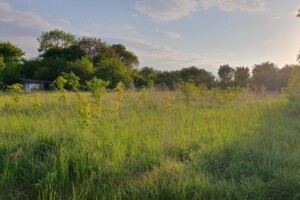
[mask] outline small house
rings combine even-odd
[[[52,82],[50,81],[39,80],[27,79],[20,79],[20,80],[23,85],[23,87],[25,91],[26,92],[38,90],[50,90],[52,86]]]

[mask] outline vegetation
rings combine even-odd
[[[0,94],[0,199],[50,199],[181,199],[299,199],[300,177],[299,169],[300,163],[300,69],[299,65],[289,65],[279,68],[274,63],[268,62],[254,65],[251,76],[249,67],[242,66],[234,68],[226,64],[219,67],[217,80],[211,73],[193,66],[176,71],[159,71],[147,66],[138,70],[139,58],[122,44],[109,44],[97,38],[77,38],[70,33],[56,29],[52,31],[44,32],[38,39],[40,56],[31,60],[23,60],[24,52],[9,42],[0,42],[0,89],[6,90]],[[50,80],[60,92],[24,93],[22,87],[18,82],[21,77]],[[136,91],[133,85],[141,90]]]
[[[27,94],[20,95],[18,90],[11,94],[2,94],[0,100],[0,199],[146,199],[297,199],[299,195],[299,169],[300,161],[299,128],[300,101],[290,101],[282,95],[252,93],[246,90],[225,90],[197,88],[191,84],[183,83],[181,91],[171,92],[156,92],[152,90],[138,92],[124,91],[122,84],[117,84],[116,93],[105,94],[107,83],[96,79],[87,84],[92,92],[93,97],[88,93],[65,93],[62,101],[60,93]],[[291,90],[297,86],[291,82]],[[14,101],[16,92],[18,96],[18,101]]]
[[[9,42],[0,42],[0,88],[5,89],[9,85],[16,83],[20,83],[22,78],[51,81],[57,80],[58,77],[72,72],[80,80],[78,85],[75,90],[84,90],[87,88],[86,81],[90,81],[94,78],[102,79],[110,83],[109,88],[114,89],[118,83],[122,82],[127,88],[134,87],[139,89],[153,87],[175,90],[177,86],[183,82],[188,83],[193,82],[194,86],[204,85],[208,88],[218,88],[225,89],[229,87],[240,87],[245,88],[250,85],[252,89],[258,91],[262,88],[271,91],[280,91],[287,86],[292,66],[286,65],[280,69],[275,63],[267,62],[256,64],[252,67],[252,75],[249,67],[241,66],[233,67],[228,64],[221,65],[218,70],[218,77],[215,77],[212,73],[194,66],[189,67],[174,71],[160,71],[150,67],[137,68],[139,64],[139,58],[122,44],[109,44],[99,38],[89,37],[76,38],[72,33],[68,33],[61,30],[55,29],[55,30],[44,32],[38,38],[40,56],[27,60],[23,58],[25,53],[20,49]],[[64,89],[71,90],[71,86],[66,84]]]

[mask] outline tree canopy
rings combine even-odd
[[[37,39],[39,43],[39,46],[38,51],[42,53],[42,54],[47,52],[49,49],[58,48],[67,48],[76,44],[77,42],[75,37],[73,34],[64,32],[64,31],[57,29],[46,32],[43,32],[39,38]]]
[[[2,58],[4,63],[11,62],[18,62],[22,59],[25,54],[21,49],[9,42],[1,42],[0,40],[0,55]]]
[[[218,70],[218,74],[220,79],[222,89],[223,88],[224,88],[230,85],[233,79],[234,75],[234,69],[227,64],[225,65],[221,65]]]
[[[218,87],[225,89],[230,86],[237,87],[246,87],[246,85],[251,84],[252,88],[257,89],[264,87],[269,90],[278,91],[283,87],[287,86],[290,77],[292,67],[288,65],[280,69],[273,63],[269,62],[254,65],[251,77],[249,68],[242,66],[234,68],[228,64],[222,65],[218,68],[217,79],[213,73],[207,71],[196,66],[192,66],[178,70],[168,71],[162,71],[149,67],[138,68],[140,63],[137,55],[122,44],[110,44],[99,38],[93,37],[86,37],[76,38],[73,34],[57,29],[44,32],[38,38],[40,56],[27,60],[22,57],[26,54],[21,49],[9,42],[0,42],[0,89],[5,85],[19,82],[21,78],[25,78],[51,81],[56,80],[56,86],[74,90],[80,88],[87,89],[87,83],[91,84],[91,80],[103,80],[109,88],[114,88],[121,81],[127,88],[133,85],[138,88],[149,87],[177,89],[177,86],[183,83],[187,83],[202,87],[204,85],[209,89],[213,87]],[[300,63],[300,54],[297,59]]]
[[[135,67],[139,65],[139,60],[137,56],[133,53],[127,50],[125,46],[121,44],[114,44],[116,45],[112,45],[112,47],[118,56],[121,61],[125,63],[125,65],[129,66],[130,67]]]

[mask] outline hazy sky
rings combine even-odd
[[[233,66],[246,66],[250,67],[265,61],[272,61],[280,67],[286,64],[296,63],[296,57],[300,48],[300,18],[295,17],[300,5],[299,0],[4,0],[0,0],[0,40],[9,41],[26,51],[26,58],[37,56],[38,43],[36,39],[42,32],[58,28],[74,34],[78,37],[83,36],[91,36],[100,38],[109,43],[121,43],[140,57],[141,67],[148,66],[163,70],[172,70],[193,65],[215,72],[221,64],[229,64]]]

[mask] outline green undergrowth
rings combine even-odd
[[[300,193],[300,133],[299,101],[290,101],[283,96],[275,94],[256,94],[246,91],[229,91],[210,90],[188,95],[188,102],[186,93],[145,91],[135,92],[111,92],[99,100],[92,97],[87,93],[35,93],[21,95],[19,101],[15,102],[10,95],[0,95],[0,199],[209,199],[300,199]]]

